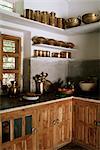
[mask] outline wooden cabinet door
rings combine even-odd
[[[38,107],[36,119],[37,121],[37,139],[36,137],[37,143],[37,150],[52,150],[53,148],[53,125],[54,121],[53,123],[54,118],[53,120],[54,116],[54,106],[52,105],[45,105]]]
[[[4,128],[4,124],[6,121],[9,122],[9,130],[5,131],[8,132],[9,132],[10,136],[9,140],[5,141],[4,140],[1,144],[1,150],[36,150],[36,130],[33,129],[36,129],[36,110],[32,108],[31,110],[31,108],[29,109],[21,110],[12,112],[4,113],[1,117],[1,131],[3,131],[2,133],[4,133],[4,131],[8,127]],[[5,136],[5,134],[0,134],[3,136]]]
[[[71,120],[72,116],[70,115],[72,115],[71,110],[71,102],[69,101],[64,101],[62,102],[56,103],[55,106],[55,117],[54,121],[55,119],[54,134],[54,147],[60,147],[65,144],[69,143],[71,140]]]
[[[100,140],[99,133],[100,131],[99,127],[96,126],[95,123],[99,118],[97,120],[97,116],[100,116],[100,115],[97,114],[100,113],[98,110],[100,109],[97,108],[97,104],[95,103],[83,101],[75,100],[75,102],[73,104],[73,140],[83,145],[88,145],[86,146],[92,148],[90,149],[94,149],[98,150],[97,147],[100,147],[98,145],[100,141],[98,141],[98,139]]]
[[[98,122],[94,122],[97,124],[95,124],[97,128],[96,137],[96,149],[99,150],[100,150],[100,104],[98,104],[97,107],[97,117],[96,121]]]

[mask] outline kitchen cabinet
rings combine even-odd
[[[36,126],[35,121],[36,123],[36,113],[35,115],[36,111],[33,109],[22,109],[24,110],[12,111],[13,112],[4,113],[1,115],[1,119],[0,123],[1,127],[2,130],[0,131],[4,131],[3,130],[2,122],[3,124],[4,122],[9,120],[10,124],[10,130],[8,131],[7,129],[8,127],[5,128],[5,132],[6,131],[10,132],[7,134],[10,135],[10,140],[6,141],[3,140],[3,143],[1,140],[1,147],[2,149],[0,150],[36,150],[36,133],[34,129]],[[22,123],[21,121],[20,123],[16,122],[16,123],[15,125],[15,120],[19,121],[19,118],[22,119]],[[18,137],[19,130],[21,130],[21,133],[20,137]],[[0,134],[1,139],[4,136],[2,132]],[[29,123],[31,118],[31,124],[30,123]],[[25,118],[29,117],[28,118],[28,119]],[[15,136],[16,133],[16,138]],[[19,126],[17,125],[19,124]],[[27,125],[29,124],[31,125]]]
[[[72,125],[72,111],[71,106],[72,108],[71,101],[72,100],[64,100],[66,101],[57,102],[49,103],[51,104],[46,104],[34,107],[34,108],[27,109],[23,109],[18,111],[14,111],[6,113],[3,113],[1,116],[1,124],[5,121],[10,120],[10,140],[5,142],[1,143],[2,150],[49,150],[56,149],[70,142],[71,142],[72,134],[71,135],[72,132],[71,127],[72,129],[71,123]],[[30,134],[25,134],[27,133],[29,129],[27,129],[26,130],[26,126],[29,128],[30,117],[31,117],[32,121],[32,126],[31,128],[32,130]],[[17,138],[13,138],[15,137],[15,126],[19,127],[18,128],[18,130],[16,129],[18,135],[20,129],[21,127],[21,135],[19,138],[17,134],[16,137]],[[18,121],[20,121],[20,125],[18,122],[14,125],[14,122],[15,120]],[[29,118],[27,118],[28,124],[27,126],[26,117],[29,117]],[[22,119],[22,124],[20,120],[20,119]],[[3,136],[1,135],[0,135],[1,137]]]
[[[41,150],[54,149],[70,142],[71,140],[71,102],[69,101],[63,101],[65,102],[53,103],[49,105],[46,105],[38,107],[37,114],[37,142],[37,149]]]
[[[73,142],[92,150],[99,150],[100,148],[100,103],[92,102],[90,102],[85,99],[81,100],[81,98],[73,98],[75,97],[67,99],[61,100],[60,100],[42,104],[41,103],[37,106],[35,103],[34,106],[27,108],[20,108],[20,110],[15,110],[2,113],[0,117],[0,144],[1,150],[52,150],[56,150],[65,145],[71,142]],[[4,134],[10,136],[10,140],[6,141],[4,141],[3,136],[3,129],[2,122],[3,124],[6,120],[10,126],[10,134]],[[5,132],[7,133],[9,128],[7,128],[9,127],[5,128]],[[3,138],[3,143],[2,141]]]
[[[73,103],[73,141],[75,141],[75,142],[83,145],[92,149],[94,149],[99,150],[100,148],[100,126],[95,124],[99,122],[100,122],[100,104],[93,103],[84,101],[75,100]]]

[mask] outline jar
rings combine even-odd
[[[59,28],[63,28],[63,18],[57,18],[57,27]]]
[[[36,10],[34,13],[34,17],[35,21],[37,21],[41,22],[41,14],[39,10]]]
[[[56,14],[55,12],[51,12],[49,15],[49,25],[54,26],[56,26],[56,16],[55,18]]]
[[[49,24],[49,15],[47,11],[43,11],[42,13],[41,11],[41,22],[45,24]]]
[[[35,12],[33,10],[32,16],[32,20],[35,20]]]
[[[33,14],[33,10],[29,9],[25,9],[24,12],[24,17],[28,19],[32,19],[33,17],[32,18]]]

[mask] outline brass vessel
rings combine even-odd
[[[100,20],[100,15],[99,14],[91,13],[86,13],[88,14],[84,14],[82,17],[82,22],[86,24],[92,23],[96,22]]]
[[[56,26],[56,16],[55,18],[56,14],[55,12],[51,12],[49,15],[49,24],[52,26]]]
[[[24,12],[24,17],[28,19],[32,19],[33,17],[33,10],[29,9],[25,9]]]
[[[34,15],[34,20],[40,22],[41,22],[41,12],[39,10],[35,10]]]
[[[72,17],[67,19],[66,20],[66,28],[69,28],[79,26],[81,23],[81,19],[80,18]]]
[[[49,15],[47,11],[43,11],[42,13],[41,11],[41,22],[45,24],[49,24]]]

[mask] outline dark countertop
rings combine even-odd
[[[39,99],[35,101],[31,100],[26,100],[21,97],[23,96],[16,97],[2,96],[0,96],[0,110],[4,110],[12,108],[24,106],[33,104],[40,103],[48,101],[55,100],[60,98],[64,98],[65,96],[62,96],[57,94],[53,94],[49,93],[51,94],[46,93],[46,94],[40,96]],[[100,96],[94,95],[89,95],[83,94],[85,95],[79,94],[74,94],[76,95],[72,95],[74,96],[85,98],[88,98],[96,100],[100,100]],[[70,97],[71,95],[70,95],[66,96],[66,97]]]

